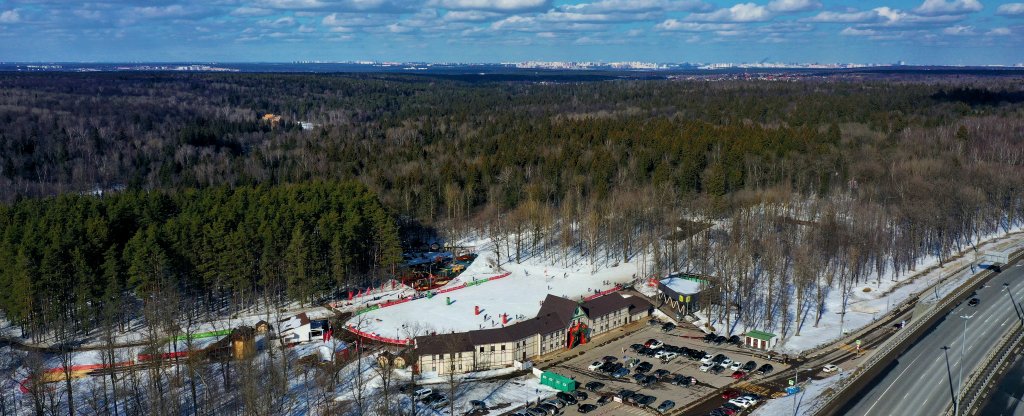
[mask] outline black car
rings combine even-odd
[[[657,399],[657,398],[653,396],[648,396],[646,395],[635,403],[644,406],[649,406],[658,400]]]
[[[588,413],[598,408],[598,406],[593,404],[584,404],[579,406],[577,410],[578,410],[579,413]]]
[[[634,371],[636,373],[643,373],[649,371],[654,367],[651,363],[645,361],[639,364]]]
[[[599,390],[605,386],[605,384],[597,381],[591,381],[593,382],[586,383],[585,387],[588,391],[595,392]]]
[[[724,361],[727,357],[723,354],[718,354],[713,357],[711,361],[716,364],[724,362]]]
[[[730,409],[738,413],[740,412],[744,409],[740,407],[731,403],[726,402],[728,403],[723,404],[722,407]]]
[[[619,370],[620,369],[624,368],[624,365],[621,363],[614,363],[610,371],[609,372],[613,373]]]
[[[564,401],[569,405],[574,405],[578,403],[576,398],[572,395],[564,392],[558,392],[557,394],[556,392],[556,397]]]
[[[647,376],[646,376],[642,384],[646,386],[657,383],[659,381],[659,377],[653,376],[654,375],[649,375]]]
[[[618,358],[614,356],[607,356],[603,357],[603,360],[607,362],[614,362],[618,361]]]
[[[663,369],[658,369],[652,374],[656,377],[660,379],[670,374],[670,371]]]
[[[707,354],[706,351],[700,350],[691,350],[688,354],[689,359],[693,361],[699,360],[705,356]]]
[[[639,355],[644,356],[652,356],[654,350],[650,348],[646,347],[643,347],[637,351],[635,352]]]
[[[641,384],[643,383],[647,376],[640,372],[638,372],[632,377],[636,383]]]
[[[576,390],[574,394],[576,399],[579,401],[583,401],[587,400],[589,396],[586,392],[580,390]]]
[[[724,336],[717,336],[714,341],[715,345],[719,345],[727,341],[727,338]]]
[[[970,299],[969,303],[968,301],[969,306],[976,306],[980,303],[980,299],[976,297],[971,299]]]
[[[632,351],[636,352],[640,351],[643,348],[645,348],[644,345],[640,344],[633,344],[629,347]]]
[[[619,391],[616,395],[619,399],[623,401],[627,399],[631,396],[636,394],[636,392],[635,391],[623,389]]]
[[[750,372],[757,368],[756,362],[754,361],[749,361],[742,366],[742,370],[745,372]]]
[[[714,341],[717,337],[717,335],[713,333],[708,333],[710,334],[706,334],[704,338],[703,337],[704,342],[709,343],[714,342]]]
[[[613,363],[609,362],[605,362],[599,366],[598,370],[606,373],[614,371],[611,369],[616,365]]]
[[[675,324],[671,323],[666,323],[662,325],[661,330],[664,332],[669,332],[675,329],[676,328]]]
[[[536,407],[543,409],[548,413],[552,415],[558,414],[559,410],[557,406],[551,404],[545,403],[543,403]]]
[[[717,375],[721,373],[721,372],[725,370],[725,367],[721,365],[715,365],[708,371],[713,374]]]
[[[743,344],[741,338],[737,335],[731,335],[733,336],[729,337],[728,342],[730,344],[739,345]]]
[[[611,401],[611,395],[603,395],[595,402],[599,405],[603,405]]]
[[[757,373],[760,375],[771,374],[774,370],[773,366],[769,364],[765,364],[763,365],[757,369]]]

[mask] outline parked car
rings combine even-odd
[[[716,354],[711,360],[711,362],[713,362],[716,364],[720,364],[727,360],[729,358],[722,354]]]
[[[608,362],[614,362],[618,361],[618,358],[614,356],[606,356],[601,360]]]
[[[980,303],[980,299],[976,297],[973,298],[969,300],[971,301],[968,302],[969,306],[976,306]]]
[[[641,373],[649,371],[654,367],[651,363],[645,361],[636,366],[638,367],[633,372]]]
[[[487,409],[486,403],[482,401],[478,400],[471,400],[469,403],[472,409],[475,410],[481,410],[486,411]]]
[[[588,395],[587,393],[581,390],[578,390],[574,392],[574,394],[575,398],[579,401],[583,401],[587,400],[589,396]]]
[[[423,398],[433,393],[433,391],[431,388],[427,388],[423,387],[425,388],[420,388],[414,391],[413,393],[413,397],[418,400]]]
[[[550,415],[554,415],[558,414],[560,409],[555,405],[547,402],[541,404],[537,407],[543,410],[548,414]]]
[[[563,401],[568,405],[573,405],[577,404],[577,399],[571,394],[564,392],[559,392],[555,394],[557,398]]]
[[[713,374],[718,375],[725,371],[725,367],[721,365],[715,365],[708,371]]]
[[[734,379],[739,380],[745,377],[746,375],[746,373],[742,371],[736,371],[730,376]]]
[[[722,399],[730,400],[741,396],[740,392],[734,389],[729,389],[724,391],[721,395]]]
[[[769,364],[765,364],[758,368],[757,373],[761,375],[771,374],[774,370],[773,366]]]
[[[594,362],[588,366],[588,370],[595,371],[604,366],[608,364],[607,362],[597,361]]]
[[[666,323],[662,325],[661,330],[664,332],[669,332],[675,329],[676,325],[672,323]]]
[[[760,396],[759,396],[755,394],[748,394],[741,397],[741,398],[745,399],[749,405],[748,407],[751,406],[755,405],[759,402]]]
[[[727,402],[736,406],[744,409],[748,408],[754,404],[744,397],[738,397],[740,398],[732,399]]]
[[[649,406],[657,401],[657,398],[653,396],[645,395],[645,396],[638,400],[636,404],[644,406]]]
[[[631,390],[625,389],[618,391],[615,396],[621,400],[625,401],[629,397],[636,394],[636,392]]]
[[[731,336],[730,336],[727,342],[730,344],[736,345],[738,346],[743,344],[742,338],[737,335],[733,335]]]
[[[548,404],[554,406],[558,409],[562,409],[568,405],[568,403],[564,401],[557,398],[553,398],[544,402],[543,404]]]
[[[434,409],[439,409],[449,405],[450,403],[449,399],[446,397],[442,396],[439,400],[433,402],[429,405]]]
[[[718,345],[722,344],[722,343],[726,342],[727,338],[724,336],[717,336],[714,341],[715,344]]]
[[[726,357],[718,364],[725,366],[729,366],[731,365],[733,361],[730,358]]]
[[[711,355],[707,353],[706,353],[700,358],[700,362],[703,364],[707,364],[711,363],[714,357]]]
[[[597,405],[591,404],[582,404],[577,409],[579,413],[584,413],[582,414],[588,413],[597,409],[598,407]]]
[[[671,400],[665,400],[657,407],[657,411],[661,413],[664,413],[670,410],[675,407],[675,402]]]
[[[442,394],[437,392],[431,392],[420,400],[423,404],[431,405],[435,402],[440,400],[441,398],[446,397]]]
[[[714,364],[709,362],[703,364],[699,367],[699,371],[704,372],[709,372],[712,367],[716,365]]]
[[[606,404],[611,401],[612,396],[610,395],[603,395],[595,402],[599,405],[603,405]]]
[[[665,363],[669,362],[678,356],[679,354],[674,352],[670,352],[663,355],[662,355],[661,359],[663,363]]]
[[[632,378],[636,383],[641,384],[643,383],[647,376],[644,374],[639,372],[635,374],[634,374]]]
[[[730,403],[725,403],[721,408],[726,409],[726,413],[730,415],[738,414],[738,413],[742,412],[743,408],[734,404]]]
[[[755,370],[757,367],[757,365],[755,361],[749,361],[743,365],[741,369],[746,372],[750,372]]]
[[[605,386],[605,384],[601,382],[596,381],[592,381],[585,384],[586,391],[587,390],[593,392],[595,392],[599,390]]]
[[[669,371],[665,369],[658,369],[652,374],[659,379],[663,378],[671,373]]]
[[[823,367],[822,371],[826,373],[830,373],[839,371],[840,369],[839,367],[833,364],[828,364]]]
[[[647,345],[645,345],[652,349],[661,347],[664,345],[662,341],[654,339],[650,340],[649,340]]]
[[[549,413],[545,410],[539,407],[533,407],[535,408],[528,409],[527,412],[532,416],[547,416],[548,414]]]
[[[709,343],[714,342],[714,341],[717,337],[718,336],[714,333],[708,333],[710,334],[706,334],[703,339],[705,341],[703,342]]]
[[[739,361],[735,361],[731,363],[729,367],[731,371],[737,371],[741,369],[743,365]]]
[[[633,344],[629,347],[632,351],[637,352],[641,349],[644,348],[644,345],[640,344]]]
[[[611,377],[616,378],[621,378],[625,377],[629,374],[629,370],[624,368],[621,368],[611,374]]]

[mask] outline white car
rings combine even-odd
[[[699,369],[702,372],[708,372],[710,368],[714,366],[714,364],[710,362],[706,363],[705,363],[700,366]]]
[[[711,363],[713,356],[710,354],[705,354],[705,356],[699,361],[703,364],[707,364]]]
[[[420,388],[416,390],[413,393],[414,398],[418,400],[419,399],[424,398],[434,392],[431,388]]]
[[[742,365],[743,364],[737,361],[738,362],[731,362],[733,363],[729,366],[730,370],[735,371],[737,371],[741,369]]]
[[[739,397],[741,398],[736,398],[729,401],[732,404],[745,409],[748,408],[754,404],[748,399],[744,397]]]
[[[728,367],[732,362],[732,360],[728,358],[726,358],[719,364],[722,365],[724,367]]]
[[[828,364],[823,367],[823,371],[826,373],[830,373],[840,371],[841,369],[837,366],[833,364]]]
[[[661,347],[665,344],[664,343],[658,340],[653,340],[649,346],[649,348],[654,349],[656,349]]]
[[[661,356],[661,361],[666,362],[670,361],[678,356],[678,354],[673,352],[670,352],[666,353]]]
[[[589,370],[594,371],[601,367],[604,363],[599,361],[596,361],[591,364],[588,367]]]
[[[741,398],[746,400],[750,405],[751,406],[756,405],[758,402],[758,400],[753,397],[748,395],[749,396],[742,396]]]

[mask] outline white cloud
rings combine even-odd
[[[963,14],[977,12],[983,9],[983,5],[977,0],[924,0],[921,6],[915,9],[915,12],[925,15],[936,15]]]
[[[695,13],[688,16],[685,20],[689,21],[710,22],[757,22],[766,21],[772,18],[773,14],[766,7],[753,3],[741,3],[728,8],[721,9],[707,13]]]
[[[842,12],[824,11],[812,17],[802,20],[810,22],[835,23],[858,23],[876,21],[880,19],[880,15],[874,10],[866,11],[854,11]]]
[[[957,25],[945,28],[944,28],[942,32],[947,35],[961,36],[972,35],[974,34],[974,29],[972,26],[962,25]]]
[[[852,27],[847,27],[840,32],[841,35],[848,36],[872,36],[877,35],[878,32],[872,29],[860,29]]]
[[[542,9],[550,6],[550,0],[432,0],[429,5],[448,9],[461,10],[485,10],[508,11],[517,11],[537,9]]]
[[[445,14],[443,18],[447,21],[458,22],[477,22],[491,20],[503,16],[502,14],[491,12],[475,10],[469,10],[465,11],[450,11]]]
[[[359,27],[372,26],[379,26],[383,23],[377,19],[372,19],[365,16],[367,15],[359,15],[340,13],[332,13],[321,19],[321,24],[325,26],[336,26],[351,27],[355,26]]]
[[[295,19],[291,17],[282,17],[275,20],[266,20],[260,21],[260,24],[267,27],[278,28],[286,27],[295,25],[296,23]]]
[[[768,10],[775,12],[781,12],[785,13],[792,12],[799,12],[812,10],[820,8],[822,6],[820,2],[816,0],[773,0],[767,5]]]
[[[135,7],[131,9],[133,17],[154,18],[180,17],[195,13],[195,11],[187,9],[177,4],[173,4],[175,5],[163,6]]]
[[[298,29],[299,33],[311,33],[316,31],[316,29],[315,28],[304,25],[300,25]]]
[[[15,23],[19,22],[21,18],[19,13],[17,9],[13,9],[11,10],[7,10],[0,13],[0,23]]]
[[[671,31],[694,32],[704,32],[717,31],[732,30],[736,28],[737,24],[707,23],[683,22],[675,19],[668,19],[655,26],[659,30]]]
[[[274,12],[270,9],[251,7],[240,7],[229,13],[234,16],[265,16]]]
[[[997,9],[996,13],[1000,15],[1007,16],[1012,16],[1016,17],[1020,16],[1024,16],[1024,3],[1008,3],[1006,4],[1000,5]]]
[[[700,0],[599,0],[594,2],[560,6],[559,10],[586,13],[632,12],[658,11],[706,11],[712,9],[712,6]]]
[[[998,28],[994,28],[992,29],[988,32],[985,34],[992,36],[1007,36],[1012,34],[1012,31],[1008,28],[1004,27],[1000,27]]]

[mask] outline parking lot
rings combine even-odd
[[[732,378],[733,371],[728,369],[717,375],[700,371],[701,362],[681,355],[666,363],[657,358],[640,356],[629,347],[634,344],[644,344],[650,339],[655,339],[669,345],[704,351],[712,355],[723,354],[740,363],[755,361],[757,367],[769,363],[775,368],[772,374],[787,370],[788,366],[778,362],[769,362],[764,355],[736,345],[706,343],[703,339],[705,334],[697,330],[677,328],[669,332],[663,332],[660,325],[649,325],[625,337],[597,347],[586,349],[584,353],[555,366],[551,370],[576,379],[581,389],[589,381],[598,381],[605,384],[598,393],[588,392],[589,398],[579,403],[594,403],[600,393],[613,394],[625,389],[657,398],[647,409],[639,409],[631,405],[613,402],[599,407],[587,414],[608,415],[658,413],[653,410],[665,400],[675,401],[674,411],[714,393],[719,393],[727,386],[754,393],[767,397],[776,392],[758,386],[757,381],[765,376],[752,374],[738,380]],[[662,368],[671,374],[646,387],[634,381],[635,368],[629,368],[629,374],[621,378],[613,378],[607,373],[587,368],[596,361],[600,361],[607,356],[617,357],[618,362],[626,362],[634,357],[653,366],[646,374],[653,374]],[[668,383],[675,375],[692,376],[699,383],[695,386],[681,386]],[[578,415],[577,406],[567,406],[564,410],[566,415]]]

